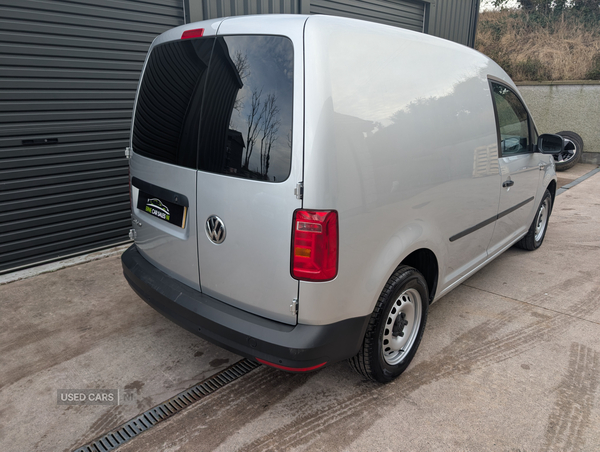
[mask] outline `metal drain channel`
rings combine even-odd
[[[216,375],[182,392],[170,399],[150,409],[99,438],[84,446],[78,448],[73,452],[105,452],[113,450],[132,439],[136,436],[172,416],[187,407],[246,374],[261,365],[249,360],[243,359]]]

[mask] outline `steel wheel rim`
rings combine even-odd
[[[564,151],[559,154],[554,156],[556,161],[560,163],[565,163],[569,161],[576,157],[577,151],[577,146],[574,141],[567,138],[563,137],[565,143],[565,147]]]
[[[535,241],[537,242],[541,241],[545,231],[547,224],[548,220],[549,208],[549,200],[547,197],[541,204],[536,217],[535,237]]]
[[[388,314],[382,338],[382,349],[383,357],[387,364],[391,365],[395,365],[401,362],[410,351],[415,343],[418,333],[422,318],[422,305],[420,293],[415,289],[410,288],[404,291],[398,296]],[[402,335],[397,334],[400,328]]]

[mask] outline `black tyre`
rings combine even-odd
[[[532,251],[540,247],[544,239],[547,229],[548,223],[552,208],[552,199],[549,191],[545,189],[545,192],[532,223],[527,234],[516,244],[519,247],[526,250]]]
[[[386,383],[391,381],[397,377],[407,368],[414,356],[420,343],[426,323],[429,301],[428,287],[425,279],[416,269],[406,266],[401,266],[395,271],[386,284],[377,302],[368,325],[363,344],[358,354],[349,360],[352,368],[367,378],[377,382]]]
[[[583,140],[577,133],[569,131],[564,131],[556,133],[565,139],[565,148],[563,152],[557,155],[554,155],[556,170],[559,171],[563,171],[569,169],[580,161],[583,151]]]

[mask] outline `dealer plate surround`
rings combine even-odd
[[[170,202],[140,190],[138,195],[137,208],[142,211],[159,219],[167,222],[181,228],[185,228],[185,224],[187,213],[187,207]]]

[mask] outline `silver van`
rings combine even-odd
[[[472,49],[423,34],[357,20],[326,16],[272,15],[218,19],[180,26],[159,36],[151,46],[138,89],[132,126],[130,170],[131,179],[132,237],[136,242],[121,256],[125,277],[138,295],[159,312],[195,334],[243,356],[286,371],[307,372],[346,358],[366,378],[387,383],[405,370],[419,347],[429,306],[512,245],[534,251],[543,241],[557,188],[553,156],[563,149],[562,137],[539,134],[513,82],[497,64]]]

